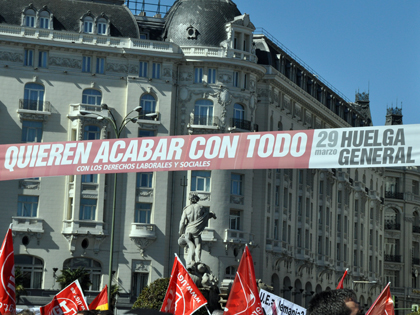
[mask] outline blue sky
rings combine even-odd
[[[263,27],[285,46],[343,94],[353,101],[356,90],[366,93],[369,89],[371,111],[374,125],[384,125],[387,106],[403,106],[403,124],[420,124],[420,1],[416,0],[401,1],[393,0],[350,0],[346,1],[338,0],[235,0],[240,12],[250,14],[251,20],[256,27]]]
[[[350,100],[354,101],[356,91],[365,92],[369,91],[373,125],[385,125],[386,107],[397,106],[403,108],[403,124],[420,124],[420,0],[245,0],[233,0],[241,12],[250,14],[251,20],[257,28],[262,27]],[[162,4],[172,5],[172,0],[161,0]]]

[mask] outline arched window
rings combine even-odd
[[[43,270],[44,264],[42,260],[34,256],[26,255],[14,255],[15,267],[15,278],[20,277],[22,282],[23,287],[27,289],[42,289],[42,284]]]
[[[39,27],[45,29],[50,29],[50,22],[51,18],[50,13],[46,10],[44,10],[39,13]]]
[[[283,297],[288,300],[291,301],[292,293],[293,286],[292,288],[291,283],[291,282],[289,277],[285,277],[283,281],[283,290],[282,288],[283,293]]]
[[[93,33],[94,20],[93,17],[89,16],[85,16],[83,19],[83,23],[82,28],[83,26],[83,32],[86,33],[90,34]]]
[[[36,11],[30,8],[28,9],[26,9],[24,13],[24,26],[29,27],[36,27]]]
[[[102,100],[102,94],[100,91],[93,89],[86,89],[83,91],[82,98],[82,102],[83,104],[94,105],[100,105]]]
[[[400,226],[398,212],[394,209],[389,208],[385,210],[385,219],[384,217],[385,223],[385,229],[390,230],[400,230]]]
[[[106,19],[104,18],[99,18],[97,21],[97,34],[102,35],[107,35],[108,33],[108,24]]]
[[[234,104],[234,111],[233,116],[235,120],[244,120],[245,115],[245,111],[243,106],[240,104],[236,104],[238,103]]]
[[[25,85],[24,92],[23,109],[39,111],[43,111],[44,106],[44,86],[34,83],[29,83]]]
[[[82,267],[86,271],[90,272],[90,280],[92,284],[89,288],[89,291],[100,291],[102,268],[99,262],[89,258],[79,257],[77,258],[71,258],[66,260],[63,264],[63,269],[69,269],[73,270]]]
[[[141,112],[140,113],[140,118],[143,119],[148,119],[147,113],[148,114],[155,113],[156,111],[156,100],[153,95],[149,94],[144,94],[143,96],[142,94],[140,101],[140,105],[142,108]]]
[[[213,102],[210,100],[203,99],[201,100],[196,101],[194,111],[194,121],[193,123],[197,125],[206,125],[208,126],[213,125]]]

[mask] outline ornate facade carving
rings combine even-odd
[[[107,63],[106,67],[106,71],[122,73],[127,73],[128,71],[128,66],[124,64],[111,63]]]
[[[18,53],[14,53],[5,51],[0,51],[0,60],[4,61],[15,62],[23,62],[23,54]]]
[[[78,59],[68,58],[54,57],[50,57],[49,60],[49,65],[51,66],[55,66],[71,68],[81,68],[82,66],[82,61]]]

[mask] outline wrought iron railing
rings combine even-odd
[[[386,191],[385,192],[385,198],[390,198],[403,200],[404,198],[404,193],[400,192]]]
[[[218,119],[219,118],[211,115],[194,115],[193,124],[196,125],[201,125],[210,126],[217,125]]]
[[[385,255],[384,260],[388,262],[401,262],[401,255]]]
[[[251,121],[241,119],[231,118],[231,127],[235,127],[241,129],[247,130],[251,130]]]
[[[50,110],[50,103],[46,101],[37,100],[25,99],[20,99],[19,104],[19,109],[31,110],[36,111],[42,111],[49,112]]]
[[[392,222],[385,222],[384,228],[386,229],[384,230],[400,230],[400,225],[401,227],[400,223]]]

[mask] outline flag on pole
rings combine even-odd
[[[79,311],[84,310],[88,310],[88,306],[80,286],[78,280],[76,280],[57,294],[54,297],[52,301],[48,304],[40,308],[40,314],[43,315],[69,314],[75,314]]]
[[[337,288],[335,289],[343,289],[344,280],[348,272],[348,268],[347,268],[344,273],[341,279],[338,284]]]
[[[15,282],[14,251],[13,247],[12,228],[11,230],[12,225],[10,225],[3,242],[0,251],[0,278],[1,282],[0,291],[0,313],[3,314],[8,313],[15,314],[16,312]]]
[[[108,310],[108,301],[107,290],[108,288],[106,284],[105,287],[103,289],[89,305],[89,310]]]
[[[170,313],[176,315],[192,315],[196,310],[205,305],[207,301],[194,283],[187,271],[179,259],[176,254],[167,291],[160,311]]]
[[[394,306],[390,290],[390,283],[387,284],[387,285],[372,305],[365,315],[394,315]]]
[[[262,315],[263,313],[259,296],[255,275],[253,261],[247,246],[246,246],[239,265],[226,305],[224,312],[224,315],[236,315],[240,314],[245,315]]]

